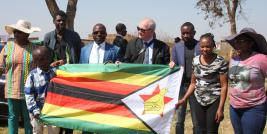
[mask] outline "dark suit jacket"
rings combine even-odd
[[[70,53],[70,63],[78,63],[79,61],[80,54],[81,48],[81,40],[79,34],[73,31],[66,29],[64,33],[63,38],[70,50],[69,49]],[[56,32],[55,30],[46,34],[44,38],[44,44],[53,50],[55,49],[56,41]]]
[[[116,36],[113,42],[113,44],[119,47],[120,48],[118,54],[118,59],[123,62],[124,61],[124,57],[125,55],[126,49],[128,42],[127,40],[120,36]]]
[[[142,51],[142,49],[144,46],[142,41],[140,38],[136,38],[128,42],[125,57],[125,62],[130,63],[135,63],[142,64],[144,60],[145,51]],[[170,55],[169,48],[167,44],[159,40],[155,39],[154,38],[154,43],[152,59],[152,64],[168,64],[170,61]]]

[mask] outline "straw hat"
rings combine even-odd
[[[230,36],[225,39],[231,46],[233,45],[233,41],[239,36],[243,34],[245,34],[249,36],[255,41],[257,46],[256,45],[257,50],[254,51],[256,51],[263,54],[267,55],[267,43],[264,37],[265,36],[263,36],[260,34],[256,33],[256,31],[254,29],[250,28],[243,28],[240,32],[240,33]]]
[[[29,34],[33,32],[37,32],[41,31],[41,29],[37,27],[31,27],[31,23],[29,21],[23,20],[18,20],[16,24],[8,25],[5,26],[5,29],[7,33],[11,35],[11,33],[12,35],[14,30],[18,30],[23,32]]]

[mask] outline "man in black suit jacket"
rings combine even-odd
[[[137,28],[138,32],[138,38],[136,38],[130,41],[129,42],[127,46],[125,57],[125,62],[131,63],[148,64],[165,64],[167,65],[170,61],[170,55],[169,48],[167,44],[153,37],[155,30],[156,26],[155,21],[149,18],[146,18],[140,22]]]
[[[123,62],[124,60],[124,56],[126,51],[126,47],[128,43],[128,42],[125,38],[124,40],[124,35],[125,37],[127,33],[126,26],[122,23],[118,23],[116,26],[116,30],[117,34],[113,42],[113,44],[119,47],[120,48],[118,54],[118,59]]]

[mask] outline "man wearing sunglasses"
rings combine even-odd
[[[116,45],[113,45],[106,42],[105,41],[107,35],[106,31],[106,27],[103,24],[99,23],[95,25],[94,25],[92,34],[94,41],[92,42],[90,42],[81,49],[80,62],[80,63],[84,64],[93,63],[99,64],[100,63],[106,63],[110,62],[114,63],[117,60],[118,56],[117,57],[119,49]]]
[[[148,64],[168,64],[170,61],[170,56],[169,49],[168,45],[161,41],[154,38],[154,36],[156,25],[155,21],[149,18],[144,18],[139,24],[137,28],[138,32],[138,38],[135,38],[128,43],[126,50],[125,56],[124,58],[127,63]]]

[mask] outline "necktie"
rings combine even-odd
[[[100,45],[98,45],[97,50],[97,63],[99,63],[100,59],[100,47],[101,49]]]
[[[144,44],[145,52],[143,64],[149,64],[149,47],[153,42],[153,40],[148,43],[146,41]]]

